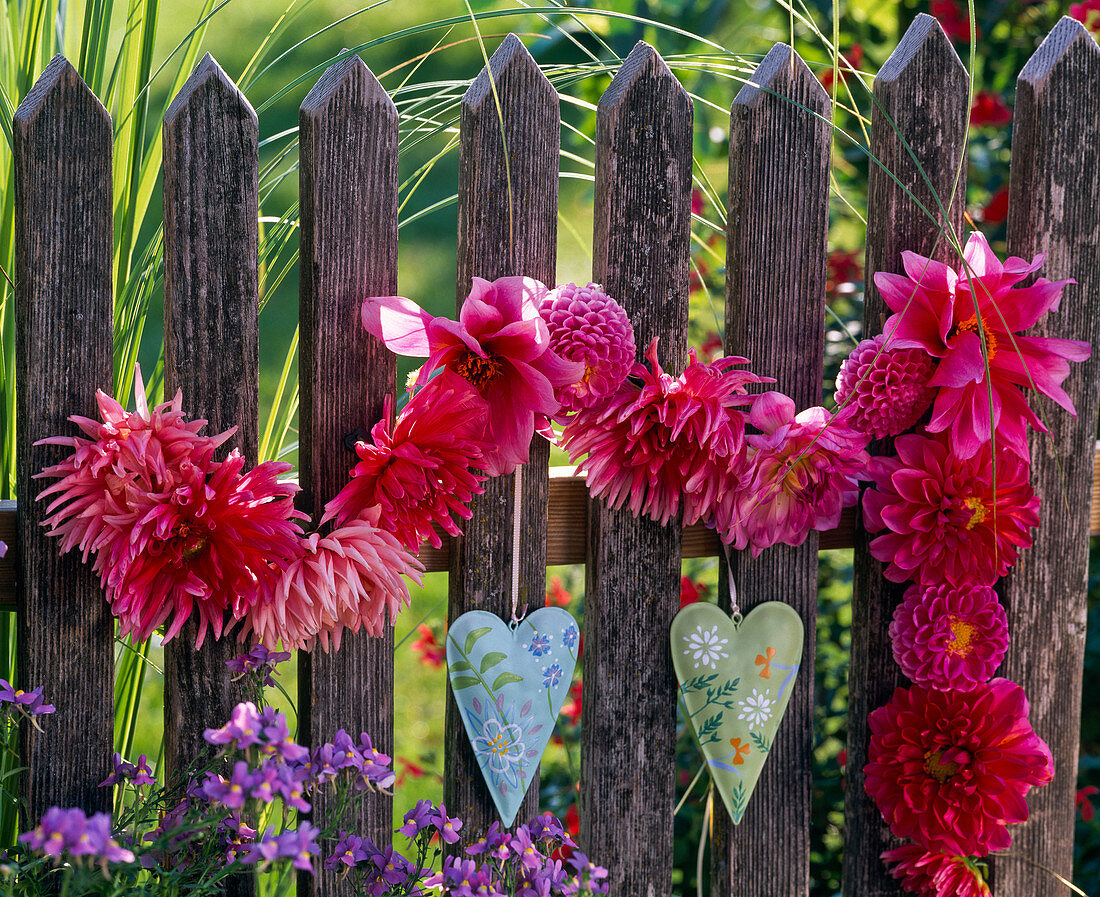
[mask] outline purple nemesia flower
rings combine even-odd
[[[582,884],[587,886],[592,893],[607,893],[608,885],[604,880],[608,877],[608,870],[591,862],[585,854],[579,851],[574,851],[568,862],[576,872]]]
[[[456,843],[459,838],[458,833],[464,825],[458,817],[447,817],[445,805],[441,804],[433,813],[429,822],[438,829],[441,839],[448,843]]]
[[[541,868],[545,858],[537,848],[531,836],[528,826],[520,825],[511,839],[510,844],[511,849],[519,859],[524,868],[533,871]]]
[[[248,850],[242,858],[242,862],[248,865],[260,864],[265,866],[278,858],[279,854],[279,845],[274,826],[269,825],[259,841],[248,845]]]
[[[404,815],[404,823],[397,831],[409,838],[413,838],[422,830],[431,824],[434,811],[434,806],[430,800],[422,799],[417,801],[415,807]]]
[[[7,547],[6,543],[0,540],[0,558],[2,558],[6,555]]]
[[[133,852],[120,846],[112,837],[110,815],[105,813],[98,813],[89,818],[78,808],[64,809],[52,806],[44,815],[36,828],[19,836],[19,840],[27,845],[28,849],[59,860],[64,852],[75,858],[89,856],[105,862],[133,862],[135,858]]]
[[[406,882],[413,867],[405,857],[395,851],[391,846],[387,846],[384,850],[376,848],[371,860],[378,871],[378,877],[388,885],[400,884]]]
[[[336,842],[332,854],[324,860],[324,869],[331,871],[337,869],[342,865],[351,868],[369,859],[370,855],[364,846],[364,839],[345,831],[341,831]]]
[[[277,787],[286,804],[303,812],[311,811],[311,804],[304,798],[307,790],[306,783],[309,776],[309,767],[288,765],[284,764],[278,767]]]
[[[291,763],[300,763],[309,760],[309,750],[303,746],[299,745],[291,738],[285,714],[277,711],[271,707],[266,707],[261,716],[262,731],[265,742],[261,750],[266,754],[276,755]]]
[[[475,897],[474,887],[480,887],[487,884],[489,878],[484,869],[478,867],[474,861],[457,857],[450,857],[445,861],[442,873],[443,883],[447,884],[444,893],[457,897]]]
[[[11,704],[21,711],[30,716],[55,713],[55,706],[48,704],[44,704],[42,695],[43,691],[42,686],[28,692],[21,689],[15,689],[7,680],[0,678],[0,702]]]
[[[320,833],[320,829],[307,822],[303,822],[297,831],[291,830],[285,832],[278,837],[279,857],[291,859],[294,868],[304,871],[313,872],[312,863],[312,857],[319,854],[320,849],[316,839]]]
[[[134,785],[155,785],[156,781],[148,764],[147,758],[145,754],[140,755],[137,765],[124,760],[119,752],[115,752],[113,758],[113,771],[98,787],[102,787],[123,784],[127,781],[132,781]]]
[[[281,795],[279,776],[279,771],[282,765],[278,761],[267,757],[255,771],[250,796],[265,803],[271,803]]]
[[[360,738],[359,752],[363,759],[362,774],[355,783],[358,790],[363,790],[377,788],[381,790],[386,790],[394,784],[396,776],[390,765],[391,757],[374,748],[369,735],[362,732]]]
[[[248,652],[237,656],[226,662],[226,666],[238,675],[234,677],[234,681],[244,675],[263,671],[265,675],[262,684],[267,687],[273,687],[275,684],[273,676],[278,674],[277,665],[291,657],[290,652],[276,652],[270,651],[262,644],[254,644]]]
[[[208,729],[204,731],[204,738],[208,743],[223,745],[234,743],[240,748],[245,748],[261,743],[261,733],[263,729],[263,722],[254,702],[242,702],[235,707],[228,723],[220,729]]]
[[[220,776],[210,773],[202,789],[202,794],[209,800],[219,803],[228,808],[237,809],[241,807],[254,786],[263,781],[263,772],[253,772],[246,761],[235,762],[232,776],[228,781]]]

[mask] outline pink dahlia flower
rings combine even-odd
[[[895,610],[889,630],[895,661],[912,682],[932,688],[970,690],[989,680],[1002,660],[1008,644],[1007,616],[993,589],[987,586],[954,586],[941,584],[923,587],[911,585]]]
[[[1027,461],[1029,457],[1026,433],[1027,423],[1042,431],[1046,429],[1026,403],[1020,388],[1033,388],[1074,414],[1073,404],[1061,386],[1070,371],[1069,362],[1088,359],[1091,349],[1087,342],[1019,335],[1050,309],[1057,309],[1064,286],[1073,280],[1053,282],[1040,278],[1030,287],[1013,288],[1042,265],[1043,254],[1029,262],[1013,256],[1001,264],[982,235],[974,232],[965,247],[963,268],[957,273],[941,263],[907,252],[902,254],[906,276],[876,273],[875,283],[893,314],[884,327],[893,348],[919,347],[940,360],[929,385],[938,387],[929,432],[949,431],[952,450],[961,458],[973,457],[996,434],[996,440]]]
[[[955,856],[927,851],[919,844],[907,844],[883,853],[881,858],[893,867],[890,872],[893,877],[901,882],[902,888],[918,897],[990,897],[991,893],[979,864],[969,857]]]
[[[199,626],[196,646],[201,645],[209,627],[217,638],[221,637],[227,609],[238,619],[254,604],[269,600],[279,580],[279,569],[299,555],[300,530],[292,501],[297,485],[277,479],[292,466],[281,462],[265,462],[242,475],[244,459],[234,450],[224,462],[207,461],[203,466],[184,459],[170,478],[173,483],[162,492],[147,492],[131,486],[127,496],[131,513],[126,524],[100,550],[94,567],[101,576],[113,613],[119,618],[122,633],[144,641],[161,624],[168,623],[165,642],[175,636],[193,610],[197,613]]]
[[[344,629],[357,632],[362,628],[371,636],[381,636],[388,615],[392,622],[401,607],[410,604],[408,588],[401,575],[406,574],[420,585],[423,567],[400,543],[394,535],[379,527],[380,509],[376,506],[365,511],[359,518],[323,537],[316,532],[303,539],[301,556],[286,566],[271,598],[252,605],[247,617],[247,625],[261,642],[272,646],[281,641],[285,649],[309,648],[319,639],[326,652],[330,643],[338,650]]]
[[[845,423],[874,439],[897,435],[912,427],[932,402],[936,390],[928,385],[935,366],[932,356],[920,349],[884,349],[886,336],[881,334],[873,339],[862,340],[843,363],[836,379],[835,402],[844,408]]]
[[[1054,774],[1050,751],[1028,722],[1028,705],[1022,687],[1006,679],[996,679],[971,691],[939,691],[916,685],[897,689],[888,704],[869,714],[871,737],[868,762],[864,769],[865,787],[896,836],[913,840],[930,851],[962,856],[983,855],[1009,846],[1011,839],[1006,826],[1028,819],[1028,809],[1024,798],[1031,787],[1047,784]]]
[[[362,318],[365,328],[398,354],[428,358],[417,381],[423,384],[434,369],[444,366],[471,383],[488,405],[487,434],[488,450],[481,461],[491,477],[506,474],[527,460],[530,442],[536,429],[549,432],[549,420],[561,407],[553,392],[583,378],[584,363],[563,361],[550,347],[549,331],[538,310],[548,290],[540,281],[524,277],[507,277],[491,282],[475,277],[469,294],[461,309],[458,322],[430,315],[410,300],[400,297],[370,297],[363,303]]]
[[[742,488],[727,492],[716,516],[716,527],[723,541],[741,549],[751,546],[754,557],[777,541],[792,545],[802,544],[810,530],[836,527],[843,508],[854,505],[858,497],[857,480],[868,462],[866,437],[820,407],[812,407],[796,415],[794,401],[779,392],[770,392],[760,396],[750,412],[749,422],[761,431],[761,435],[749,435],[749,468]]]
[[[188,459],[204,467],[216,449],[235,432],[235,428],[214,436],[198,435],[206,420],[187,421],[182,410],[182,392],[178,390],[172,402],[148,408],[141,373],[137,367],[134,385],[135,411],[128,413],[118,401],[99,390],[96,395],[101,421],[78,416],[70,417],[88,437],[51,437],[38,442],[71,448],[73,453],[35,476],[59,479],[39,494],[38,500],[53,496],[47,508],[49,535],[61,538],[60,551],[64,553],[79,547],[85,560],[104,543],[121,538],[118,530],[126,525],[127,492],[131,487],[146,492],[158,492],[168,487],[179,464]]]
[[[339,525],[347,523],[372,506],[379,505],[382,528],[393,533],[409,551],[415,552],[425,538],[438,548],[442,543],[436,527],[453,536],[462,534],[454,518],[469,519],[472,514],[468,505],[473,495],[481,493],[482,477],[469,469],[480,466],[488,407],[475,390],[457,374],[445,369],[414,395],[391,429],[388,424],[391,407],[387,398],[385,417],[372,428],[373,443],[359,442],[355,449],[361,461],[351,470],[351,479],[326,506],[323,522],[334,517]]]
[[[872,532],[888,528],[889,532],[870,542],[872,556],[888,564],[883,574],[895,583],[911,579],[923,585],[946,583],[990,586],[1014,564],[1019,550],[1032,545],[1031,529],[1037,526],[1039,501],[1028,482],[1029,467],[1022,459],[1004,449],[998,451],[995,487],[992,451],[988,443],[974,456],[965,460],[957,457],[943,434],[931,438],[915,435],[900,436],[895,443],[896,457],[872,458],[868,474],[876,486],[865,491],[863,502],[865,526]]]
[[[633,368],[635,354],[635,344],[632,326],[626,313],[616,301],[605,293],[599,285],[591,283],[582,288],[571,283],[558,287],[543,298],[540,312],[549,329],[550,348],[565,360],[584,363],[583,378],[557,391],[562,404],[561,413],[574,412],[614,393]]]
[[[644,514],[666,525],[683,505],[685,523],[708,517],[730,488],[735,490],[744,461],[744,418],[738,406],[751,404],[756,397],[746,395],[746,385],[765,381],[751,372],[734,369],[748,360],[732,356],[707,364],[697,362],[693,351],[685,372],[676,379],[662,370],[656,356],[657,340],[652,341],[646,353],[650,368],[638,363],[616,393],[596,405],[582,407],[563,429],[561,444],[586,477],[590,493],[617,509],[626,504],[635,515]]]

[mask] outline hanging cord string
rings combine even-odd
[[[521,619],[518,614],[520,587],[520,551],[522,516],[522,476],[523,464],[516,466],[514,477],[513,537],[512,548],[512,563],[511,620],[513,626],[518,625]]]
[[[730,613],[732,621],[735,626],[739,626],[743,618],[739,608],[737,591],[730,561],[730,549],[729,545],[724,545],[723,549],[727,566],[727,573],[730,603]]]

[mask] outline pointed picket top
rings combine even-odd
[[[13,118],[13,129],[27,129],[38,115],[63,95],[65,105],[71,108],[75,102],[87,107],[87,111],[96,115],[110,128],[111,124],[110,114],[64,55],[58,54],[53,58],[17,109]]]
[[[208,51],[196,66],[183,86],[172,101],[164,117],[164,126],[166,130],[174,130],[184,111],[195,107],[202,96],[209,92],[221,93],[225,99],[237,103],[242,117],[249,117],[258,128],[258,116],[246,97]],[[230,108],[230,102],[223,102],[223,106]]]
[[[1041,93],[1053,73],[1063,65],[1087,64],[1091,60],[1094,65],[1100,57],[1100,45],[1092,37],[1082,23],[1068,16],[1063,16],[1042,42],[1020,72],[1018,83],[1027,83],[1037,93]]]
[[[629,105],[636,89],[652,79],[674,85],[672,104],[691,110],[692,100],[678,80],[672,73],[658,52],[645,41],[638,41],[623,63],[602,97],[598,106],[598,113],[602,116],[615,114],[622,108]]]
[[[318,119],[328,113],[334,102],[351,103],[362,108],[375,107],[390,119],[398,120],[398,113],[392,99],[365,63],[358,55],[353,54],[329,66],[301,103],[300,113]]]
[[[910,78],[921,78],[927,65],[938,66],[937,76],[949,76],[953,69],[964,83],[967,76],[966,69],[939,22],[928,14],[920,13],[916,17],[893,52],[882,67],[875,79],[875,85],[890,84]],[[929,80],[926,85],[930,94],[940,90],[940,83]]]
[[[493,99],[493,83],[495,82],[498,95],[503,95],[503,85],[513,80],[528,82],[528,90],[541,90],[557,99],[556,91],[523,43],[514,33],[509,33],[491,56],[488,67],[484,67],[467,90],[461,103],[463,110],[478,110],[487,100],[495,116],[495,103]],[[530,97],[520,97],[517,92],[517,99],[526,102]]]
[[[796,98],[816,111],[826,109],[829,104],[829,95],[798,53],[788,44],[776,43],[762,61],[750,79],[739,91],[733,102],[734,107],[757,107],[763,102],[765,97],[777,95],[787,98]]]

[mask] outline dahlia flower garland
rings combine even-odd
[[[918,348],[939,360],[929,385],[937,389],[929,432],[947,432],[952,452],[964,460],[972,457],[994,438],[1024,460],[1028,460],[1027,425],[1044,432],[1046,428],[1028,406],[1021,389],[1034,389],[1074,415],[1074,406],[1061,385],[1070,372],[1069,362],[1086,361],[1092,349],[1087,342],[1020,335],[1050,310],[1057,310],[1063,288],[1073,280],[1051,282],[1041,277],[1028,287],[1016,286],[1040,268],[1045,256],[1039,255],[1030,262],[1014,256],[1000,262],[981,233],[973,233],[966,245],[960,271],[911,252],[902,253],[905,276],[882,272],[875,275],[875,283],[893,314],[883,327],[892,349]]]
[[[866,789],[896,836],[914,841],[930,852],[961,856],[979,856],[1008,847],[1012,841],[1007,826],[1029,818],[1025,796],[1032,786],[1046,785],[1053,777],[1052,757],[1046,743],[1034,732],[1028,720],[1028,703],[1020,686],[1006,679],[996,679],[968,691],[931,689],[920,685],[897,689],[888,704],[871,712],[869,760],[864,769]]]

